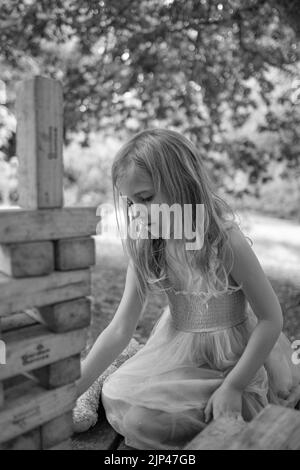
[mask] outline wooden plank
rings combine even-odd
[[[73,418],[72,409],[62,415],[57,417],[41,426],[42,449],[47,449],[52,448],[68,440],[72,436],[73,432]]]
[[[127,446],[125,443],[125,439],[123,437],[122,439],[116,450],[118,451],[131,450],[136,450],[135,448]]]
[[[0,317],[0,369],[5,366],[6,360],[6,345],[2,338],[3,336],[3,325]],[[4,403],[4,387],[3,382],[0,381],[0,409],[3,407]]]
[[[91,291],[91,277],[90,268],[85,270],[58,272],[56,271],[46,276],[37,277],[25,279],[15,279],[0,273],[0,296],[1,300],[0,307],[0,316],[4,316],[31,307],[38,307],[89,295]]]
[[[18,208],[7,210],[0,210],[0,243],[5,244],[34,241],[54,240],[63,238],[82,237],[96,234],[97,226],[102,216],[96,215],[97,207],[65,207],[60,209],[38,210],[24,210]]]
[[[0,365],[1,367],[6,365],[7,359],[6,343],[4,338],[4,334],[2,333],[1,332],[0,347]]]
[[[24,314],[30,318],[32,322],[46,325],[51,331],[58,332],[64,332],[86,327],[90,326],[91,316],[91,300],[87,297],[83,297],[81,298],[41,307],[39,309],[35,308],[25,309]],[[6,319],[8,317],[2,317]]]
[[[17,154],[19,158],[19,200],[22,207],[29,209],[63,207],[63,162],[62,158],[63,138],[63,99],[62,86],[60,82],[47,77],[36,76],[20,83],[17,90],[16,105],[17,127]]]
[[[3,384],[4,383],[0,382],[0,408],[3,407],[4,403],[4,389]]]
[[[3,383],[4,392],[4,396],[6,397],[8,393],[12,394],[14,389],[19,390],[21,385],[22,385],[23,383],[26,388],[26,384],[31,383],[31,382],[27,380],[29,379],[23,375],[18,375],[5,380]]]
[[[22,435],[8,441],[4,443],[0,444],[0,450],[41,450],[42,448],[41,435],[40,428],[36,428]]]
[[[59,387],[73,382],[80,378],[81,374],[81,354],[77,354],[66,358],[50,364],[46,366],[32,371],[33,376],[37,379],[42,386],[48,389]]]
[[[232,443],[234,439],[240,432],[246,428],[247,424],[245,421],[234,419],[236,418],[225,417],[221,417],[221,418],[214,420],[209,424],[194,438],[183,448],[186,450],[218,450],[223,449]]]
[[[29,381],[22,383],[7,392],[6,403],[5,407],[0,413],[0,444],[25,433],[67,412],[75,406],[77,395],[77,388],[75,384],[70,384],[50,391],[46,391],[41,387],[35,385]]]
[[[4,245],[0,245],[0,271],[9,276],[17,278],[47,275],[54,271],[54,247],[53,242],[47,241],[41,242],[30,242]]]
[[[0,368],[0,380],[5,379],[24,372],[28,372],[73,355],[77,354],[85,348],[87,337],[87,329],[82,329],[58,334],[50,332],[47,328],[41,325],[35,325],[30,327],[15,331],[4,333],[3,338],[6,344],[6,365]]]
[[[55,269],[60,271],[86,268],[95,264],[95,243],[93,237],[77,237],[79,238],[62,239],[55,241]]]
[[[0,356],[0,366],[2,366],[6,361],[6,348],[5,344],[2,339],[3,331],[3,326],[0,317],[0,351],[1,349]],[[3,384],[0,380],[0,408],[3,406],[4,402],[4,389]]]
[[[64,332],[80,328],[84,328],[89,326],[91,319],[91,303],[90,299],[86,297],[83,297],[78,299],[56,303],[52,305],[41,307],[39,309],[39,316],[42,322],[45,322],[51,331],[58,332]]]
[[[112,450],[117,448],[122,438],[123,437],[113,429],[105,418],[98,421],[97,424],[86,432],[78,434],[75,434],[72,438],[72,450]]]
[[[17,313],[15,314],[9,315],[1,318],[2,332],[4,332],[14,330],[33,325],[38,323],[37,320],[36,320],[25,313]]]
[[[229,450],[295,450],[300,449],[300,412],[295,409],[269,404],[249,423],[243,432],[236,436],[234,440],[227,448]]]
[[[68,439],[56,445],[46,450],[72,450],[72,444],[71,439]]]

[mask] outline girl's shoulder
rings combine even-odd
[[[231,233],[232,231],[237,230],[241,232],[240,226],[238,224],[236,220],[226,220],[224,223],[224,228],[227,232]]]
[[[252,248],[253,244],[253,240],[247,235],[244,232],[240,226],[236,221],[228,221],[225,225],[225,230],[228,237],[228,241],[231,247],[231,248],[238,247],[242,247],[246,245],[244,244],[250,245]]]
[[[230,221],[226,227],[226,231],[228,238],[228,242],[225,248],[225,256],[224,261],[226,268],[231,270],[233,260],[237,260],[241,252],[249,250],[249,246],[253,244],[252,240],[244,234],[242,230],[236,221]]]
[[[252,246],[253,242],[251,238],[245,234],[239,225],[236,221],[230,221],[225,227],[229,240],[230,244],[234,246],[242,244],[242,245],[246,242]]]

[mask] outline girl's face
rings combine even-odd
[[[162,192],[156,193],[151,178],[148,174],[137,167],[132,166],[120,180],[119,185],[120,196],[124,198],[123,200],[125,204],[127,196],[127,203],[129,207],[133,204],[141,204],[146,208],[145,212],[146,216],[142,217],[143,222],[146,226],[148,230],[153,236],[155,238],[161,236],[161,227],[159,223],[160,218],[154,217],[151,221],[151,205],[156,204],[168,204],[166,196]],[[137,217],[140,219],[142,215],[137,212]],[[170,230],[172,234],[172,226]]]

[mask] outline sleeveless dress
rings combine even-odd
[[[189,294],[172,289],[167,291],[168,303],[153,328],[146,344],[107,378],[103,385],[101,397],[108,421],[115,430],[125,438],[125,444],[136,449],[151,450],[180,450],[194,437],[208,425],[204,421],[204,409],[210,396],[221,384],[225,377],[235,365],[242,354],[257,322],[257,318],[254,314],[242,290],[211,298],[204,303],[197,293]],[[300,384],[300,365],[294,364],[291,358],[294,352],[288,339],[282,331],[267,360],[244,390],[242,396],[242,418],[248,422],[269,403],[285,405],[292,390]]]

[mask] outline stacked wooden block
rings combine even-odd
[[[20,84],[17,99],[17,152],[19,159],[19,175],[20,209],[0,210],[0,328],[2,352],[0,363],[0,449],[63,449],[68,447],[72,433],[72,410],[77,398],[76,381],[80,376],[80,354],[86,345],[87,333],[90,322],[90,297],[91,291],[90,266],[95,263],[94,235],[99,218],[96,214],[96,207],[86,208],[63,208],[63,172],[62,153],[63,107],[62,90],[59,82],[43,77],[35,77]]]
[[[300,412],[295,409],[272,404],[269,404],[264,408],[249,422],[224,416],[212,421],[209,425],[185,446],[184,449],[189,450],[300,450]]]

